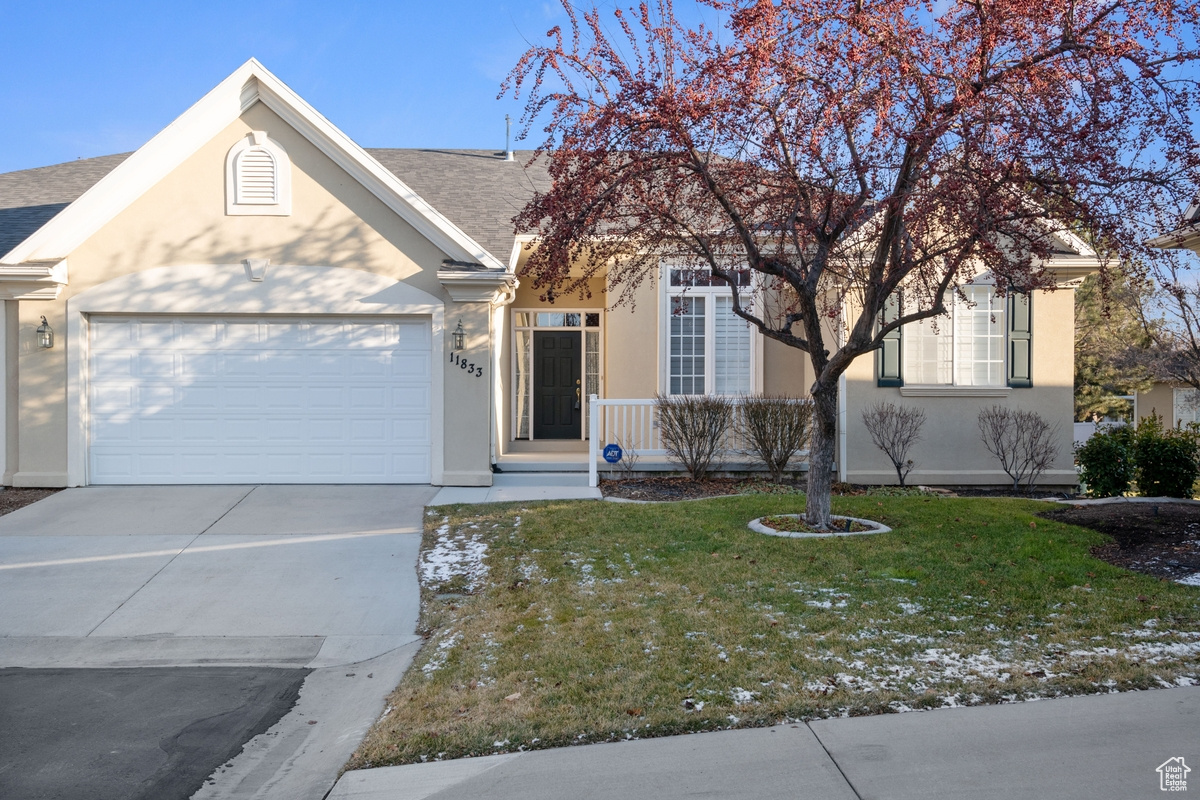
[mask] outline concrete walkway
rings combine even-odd
[[[584,473],[525,473],[516,472],[494,474],[492,487],[443,487],[427,505],[436,506],[464,503],[482,503],[551,500],[602,499],[600,489],[588,487],[588,475]]]
[[[419,591],[415,567],[421,539],[423,507],[436,491],[428,486],[167,486],[71,488],[0,518],[0,668],[49,669],[94,671],[99,682],[102,670],[157,668],[153,680],[195,681],[193,667],[308,670],[294,708],[213,777],[200,794],[226,798],[322,798],[418,650]],[[154,697],[172,694],[165,683],[156,693],[134,694],[117,707],[134,718],[151,714]],[[87,790],[87,760],[72,760],[81,780],[64,783]],[[209,725],[202,698],[197,699],[195,725]],[[157,737],[145,751],[152,756],[160,749]],[[0,790],[6,767],[0,763]]]
[[[665,800],[699,797],[757,800],[920,800],[927,798],[1130,800],[1161,797],[1157,767],[1176,756],[1200,771],[1200,686],[1024,703],[819,721],[812,723],[578,747],[350,772],[337,783],[328,800],[518,800],[655,798]],[[1194,771],[1193,790],[1200,789],[1200,773]]]

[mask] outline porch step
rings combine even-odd
[[[514,453],[510,452],[498,458],[498,466],[501,473],[518,472],[546,473],[551,472],[588,473],[587,452],[564,452]]]
[[[538,440],[534,441],[522,440],[511,441],[505,446],[506,454],[522,454],[573,453],[584,458],[588,452],[588,442],[577,440]]]
[[[511,460],[507,456],[500,458],[498,464],[499,474],[522,473],[548,473],[587,474],[588,470],[586,461],[549,461]]]

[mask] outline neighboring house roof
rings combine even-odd
[[[0,265],[20,266],[23,262],[40,263],[64,259],[75,248],[255,103],[262,102],[452,259],[476,263],[503,273],[506,261],[496,258],[362,149],[256,60],[251,58],[152,139],[120,163],[29,236],[0,257]]]
[[[395,149],[367,149],[369,154],[499,261],[507,264],[514,241],[512,219],[537,190],[548,190],[551,182],[543,159],[526,169],[533,151],[518,151],[513,162],[504,161],[503,153],[481,150]],[[80,160],[0,175],[0,255],[11,251],[131,155],[127,153]]]
[[[82,159],[51,166],[0,174],[0,254],[7,253],[31,235],[128,157],[129,153]]]
[[[1146,244],[1150,246],[1166,249],[1195,249],[1200,239],[1200,199],[1192,203],[1185,211],[1176,229],[1148,240]]]

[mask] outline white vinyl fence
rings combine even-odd
[[[656,416],[654,399],[602,399],[593,394],[589,398],[589,486],[596,487],[599,481],[599,465],[605,445],[616,444],[625,452],[634,451],[640,461],[666,461],[667,452],[662,442]],[[730,424],[719,456],[726,462],[736,457],[744,458],[753,451],[749,444],[738,432],[739,425]],[[734,398],[734,421],[736,422],[740,402]],[[796,456],[807,458],[807,452],[803,451]]]

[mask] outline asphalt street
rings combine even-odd
[[[246,741],[270,728],[293,707],[309,670],[220,667],[71,669],[0,669],[0,797],[43,800],[186,800],[202,786],[208,776],[238,753]]]

